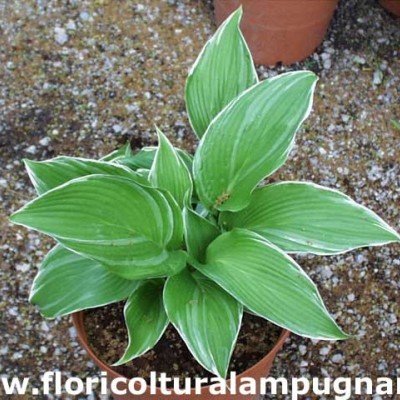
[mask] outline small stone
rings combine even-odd
[[[42,321],[41,326],[41,330],[45,332],[48,332],[50,330],[48,324],[47,325],[46,321]]]
[[[322,347],[319,352],[320,355],[324,356],[328,355],[330,351],[330,347],[326,346],[327,347]]]
[[[397,322],[397,318],[395,314],[390,314],[389,316],[389,320],[390,324],[396,324]]]
[[[327,59],[323,61],[323,65],[324,69],[330,69],[332,65],[332,62],[330,58]]]
[[[51,139],[49,137],[45,137],[41,139],[40,138],[39,143],[40,145],[46,147],[44,146],[48,146],[48,143],[49,145]]]
[[[60,27],[56,27],[54,28],[55,40],[58,44],[63,45],[68,41],[69,37],[65,29]]]
[[[307,352],[307,347],[304,345],[300,345],[299,347],[299,351],[302,356],[304,356]]]
[[[342,362],[344,357],[343,356],[342,354],[336,354],[332,356],[332,362],[336,363],[340,363]]]
[[[354,62],[361,65],[364,65],[366,62],[365,58],[364,58],[360,56],[356,55],[353,59]]]
[[[16,265],[17,272],[18,271],[22,272],[26,272],[30,269],[30,265],[25,263],[21,263],[23,264]]]
[[[352,293],[348,295],[347,298],[349,302],[353,302],[355,299],[355,295]]]
[[[308,366],[310,364],[307,362],[308,361],[302,360],[300,364],[300,368],[301,366],[303,368]]]
[[[79,16],[82,21],[88,21],[90,18],[90,14],[86,11],[82,11]]]
[[[66,29],[72,31],[76,30],[76,25],[75,21],[71,20],[69,20],[66,26]]]
[[[321,57],[323,61],[324,61],[331,58],[331,55],[329,53],[325,52],[321,54]]]
[[[10,315],[14,317],[18,316],[18,311],[17,307],[12,307],[8,309],[9,316]]]
[[[5,188],[9,185],[7,185],[7,180],[3,178],[0,178],[0,186],[4,188]]]
[[[69,328],[69,334],[72,339],[75,339],[77,337],[77,333],[74,327]]]
[[[381,70],[379,69],[378,69],[374,71],[373,76],[373,84],[377,86],[381,84],[383,79],[383,74]]]
[[[341,117],[342,121],[345,123],[346,123],[350,120],[350,116],[346,114],[342,114]]]
[[[362,254],[358,254],[356,257],[356,262],[359,263],[365,262],[369,260],[364,256]]]
[[[36,146],[32,145],[30,146],[25,150],[27,153],[34,154],[38,151],[37,150]]]
[[[321,276],[326,279],[330,279],[332,277],[333,273],[329,266],[324,266],[321,271]]]
[[[327,153],[327,152],[323,147],[319,147],[318,150],[321,155],[326,155]]]
[[[116,124],[112,126],[114,133],[120,133],[122,131],[122,127],[120,125]]]

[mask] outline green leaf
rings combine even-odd
[[[249,87],[258,82],[257,74],[255,70],[250,52],[240,31],[239,25],[242,15],[241,7],[229,17],[220,27],[211,39],[206,44],[189,73],[186,85],[185,96],[187,110],[191,124],[197,136],[201,138],[212,120],[228,103]]]
[[[242,305],[212,281],[196,271],[192,273],[186,269],[179,274],[169,278],[165,286],[164,295],[164,303],[169,318],[184,340],[192,354],[203,367],[213,373],[224,378],[226,375],[229,363],[238,334],[240,328],[243,309]]]
[[[189,172],[185,164],[178,155],[176,151],[164,134],[157,128],[159,144],[157,152],[149,175],[149,179],[153,186],[169,191],[182,209],[186,201],[191,198],[192,188],[192,180]]]
[[[33,283],[30,296],[30,302],[38,306],[42,314],[49,319],[86,309],[97,307],[123,300],[128,297],[139,283],[135,281],[122,279],[106,270],[99,262],[82,257],[58,245],[47,254]]]
[[[24,160],[28,174],[38,194],[40,195],[67,182],[76,178],[97,174],[123,176],[132,179],[141,184],[149,185],[148,181],[136,173],[125,167],[116,165],[109,162],[92,160],[81,158],[64,157],[63,156],[40,162],[28,160]]]
[[[168,249],[177,249],[181,247],[183,241],[184,235],[184,229],[183,214],[181,209],[178,205],[176,201],[168,191],[160,189],[159,191],[164,197],[168,203],[170,207],[172,214],[172,218],[174,222],[173,227],[173,233],[168,245]]]
[[[96,260],[107,266],[109,270],[127,279],[139,279],[164,276],[176,273],[185,266],[186,254],[178,250],[184,238],[177,239],[176,230],[182,232],[182,220],[179,212],[170,208],[174,205],[158,190],[140,185],[129,179],[122,177],[102,175],[92,175],[71,181],[48,192],[29,203],[10,217],[13,222],[32,228],[52,236],[68,248],[82,255]],[[174,220],[174,215],[180,215],[180,220]]]
[[[312,72],[301,71],[287,73],[264,81],[252,87],[232,102],[214,119],[200,143],[195,156],[193,168],[196,190],[201,202],[209,209],[216,209],[222,211],[237,211],[249,204],[251,192],[261,180],[272,173],[284,163],[294,142],[295,133],[311,109],[313,93],[317,78]]]
[[[124,155],[117,156],[111,160],[115,163],[126,166],[135,171],[140,170],[150,170],[152,166],[157,150],[157,147],[153,146],[143,147],[143,148],[134,154],[130,151]],[[175,150],[190,172],[192,170],[193,156],[188,153],[184,150],[175,147]]]
[[[310,183],[300,182],[285,182],[266,186],[253,192],[249,206],[237,213],[221,213],[221,223],[230,229],[234,227],[245,228],[256,232],[287,252],[307,252],[317,254],[334,254],[365,246],[378,245],[400,240],[400,236],[373,212],[355,202],[347,196],[339,192]]]
[[[326,309],[316,287],[304,272],[298,264],[281,250],[257,234],[252,232],[240,229],[235,229],[220,236],[207,248],[206,265],[196,264],[196,268],[201,272],[217,283],[252,312],[265,318],[276,324],[302,336],[320,339],[344,339],[348,337],[336,324]]]
[[[101,158],[100,160],[103,161],[113,162],[121,158],[132,156],[133,154],[129,141],[123,145],[123,146]]]
[[[185,208],[183,213],[184,217],[184,226],[186,247],[189,255],[201,262],[204,262],[205,252],[208,246],[220,233],[216,226],[192,210]]]
[[[123,364],[143,354],[155,346],[163,334],[169,323],[164,307],[163,300],[163,288],[164,284],[163,280],[148,280],[141,282],[137,288],[130,296],[124,308],[124,316],[129,338],[129,342],[125,352],[121,359],[113,365],[115,366]]]

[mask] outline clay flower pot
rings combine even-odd
[[[245,377],[251,377],[257,380],[263,377],[266,377],[270,370],[275,357],[282,347],[291,332],[284,329],[275,345],[269,353],[255,365],[236,377],[239,383],[239,379]],[[98,358],[92,349],[89,344],[84,326],[84,312],[78,312],[71,315],[72,316],[73,323],[77,331],[78,338],[81,344],[95,364],[103,371],[107,372],[108,379],[114,379],[122,376]],[[232,399],[242,400],[257,399],[259,396],[237,395],[214,395],[210,394],[208,386],[203,386],[201,395],[195,395],[194,390],[190,396],[190,399],[197,398],[201,400]],[[120,395],[113,394],[114,399],[127,400],[140,399],[144,400],[149,399],[158,399],[164,397],[160,390],[156,395],[152,395],[149,393],[140,396],[127,394],[122,396]],[[118,384],[118,389],[123,390],[127,387],[122,384]],[[179,398],[188,399],[188,396],[176,396]]]
[[[380,4],[388,11],[397,16],[400,17],[400,0],[380,0]]]
[[[214,0],[216,21],[219,24],[241,5],[243,6],[243,18],[241,27],[256,64],[273,65],[279,62],[290,64],[303,59],[310,55],[318,46],[322,42],[338,2],[337,0],[219,0]]]

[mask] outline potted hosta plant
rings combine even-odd
[[[114,366],[107,366],[91,348],[83,325],[84,310],[126,300],[124,316],[130,342],[115,364],[121,365],[140,356],[157,344],[169,324],[173,325],[182,337],[195,360],[214,375],[225,378],[241,324],[243,313],[252,313],[285,329],[269,355],[243,375],[258,377],[265,375],[275,355],[290,331],[304,337],[338,341],[348,337],[329,314],[315,285],[290,255],[291,253],[336,254],[357,248],[399,241],[399,235],[374,213],[337,191],[307,182],[283,182],[264,185],[264,180],[285,162],[293,145],[296,132],[310,112],[317,78],[311,71],[292,72],[259,82],[248,48],[239,29],[241,10],[237,10],[224,23],[206,45],[189,74],[186,86],[186,105],[192,128],[200,141],[194,157],[174,147],[158,128],[158,146],[133,153],[129,145],[99,160],[68,157],[59,157],[45,161],[24,161],[38,196],[10,217],[12,221],[51,236],[58,243],[43,261],[33,285],[30,299],[47,319],[73,313],[83,343],[96,362],[114,377],[118,376]],[[202,399],[208,398],[209,387],[204,387]]]
[[[238,6],[243,5],[244,15],[242,25],[243,33],[248,43],[256,64],[273,65],[279,62],[290,64],[303,59],[313,53],[323,40],[339,0],[218,0],[214,0],[216,22],[220,25]]]

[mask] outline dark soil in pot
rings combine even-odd
[[[164,335],[155,347],[142,356],[122,366],[114,367],[115,371],[129,378],[138,377],[148,378],[151,371],[164,372],[169,376],[184,378],[189,377],[212,377],[212,375],[196,362],[173,326],[169,325]],[[89,343],[100,359],[110,365],[117,361],[122,355],[127,344],[127,335],[123,315],[123,302],[86,311],[84,323]],[[238,339],[231,361],[229,370],[234,371],[238,374],[250,368],[260,360],[273,348],[281,333],[282,329],[261,318],[245,313]]]

